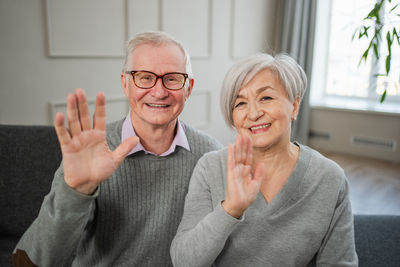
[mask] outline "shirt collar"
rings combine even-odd
[[[177,125],[177,129],[176,134],[168,150],[158,156],[166,156],[174,152],[176,148],[176,146],[180,146],[184,148],[190,152],[190,148],[185,132],[184,126],[178,119]],[[131,136],[136,136],[131,120],[131,109],[123,122],[122,128],[121,139],[121,143],[126,139]],[[140,142],[129,152],[127,156],[135,153],[143,150],[146,154],[150,154],[155,155],[153,152],[147,151]]]

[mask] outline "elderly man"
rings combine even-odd
[[[128,43],[125,64],[120,78],[123,90],[130,104],[130,111],[126,119],[105,125],[105,96],[100,92],[96,98],[93,126],[91,125],[85,93],[80,89],[67,97],[67,119],[70,130],[65,129],[63,113],[57,114],[54,122],[63,157],[62,166],[57,170],[50,192],[45,198],[38,216],[18,243],[13,256],[15,266],[27,261],[39,266],[172,266],[168,250],[182,216],[184,201],[190,177],[197,160],[206,152],[220,148],[220,143],[177,119],[192,91],[194,81],[192,75],[189,55],[180,42],[162,32],[146,32],[138,35]]]

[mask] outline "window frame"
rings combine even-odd
[[[329,47],[330,40],[331,20],[332,0],[328,0],[326,1],[318,1],[317,6],[316,22],[314,46],[313,64],[310,85],[310,103],[311,107],[361,111],[369,112],[386,113],[400,116],[400,96],[386,96],[386,100],[382,103],[380,103],[380,95],[376,93],[376,89],[370,84],[368,89],[368,96],[364,97],[350,96],[331,95],[326,92],[328,73]],[[374,79],[373,75],[369,75],[369,80]],[[363,61],[361,64],[365,64]]]

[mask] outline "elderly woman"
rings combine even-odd
[[[291,133],[291,122],[296,119],[307,82],[304,71],[293,59],[285,55],[272,56],[265,54],[259,54],[244,59],[233,66],[228,72],[223,83],[221,101],[223,114],[228,124],[234,127],[238,134],[234,145],[229,145],[227,149],[208,153],[200,159],[194,170],[186,199],[183,217],[171,247],[172,260],[175,266],[304,266],[310,265],[325,266],[357,266],[358,262],[354,241],[353,219],[349,197],[349,186],[343,170],[336,164],[309,147],[290,141]]]

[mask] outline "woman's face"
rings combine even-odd
[[[245,134],[251,137],[254,148],[258,148],[265,149],[274,146],[287,145],[290,141],[291,122],[297,115],[300,101],[299,97],[293,102],[290,101],[283,85],[276,74],[269,70],[265,69],[256,74],[251,80],[240,89],[233,107],[233,118],[234,126],[239,134]]]

